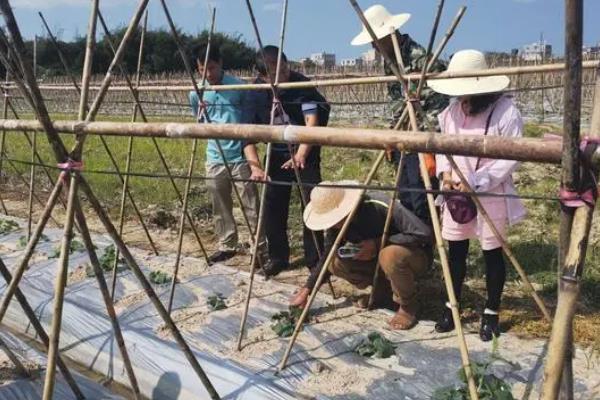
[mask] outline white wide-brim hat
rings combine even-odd
[[[305,209],[303,215],[305,226],[314,231],[319,231],[326,230],[333,227],[349,215],[355,205],[360,198],[362,193],[362,189],[345,188],[341,186],[351,186],[358,185],[359,182],[351,180],[345,180],[336,182],[323,182],[313,189],[310,196],[310,200]],[[330,187],[333,185],[338,185],[342,187]]]
[[[428,86],[436,92],[450,96],[456,97],[461,96],[485,94],[499,92],[507,88],[510,83],[509,77],[504,75],[498,75],[494,76],[489,76],[465,78],[432,79],[427,82]],[[488,69],[488,65],[485,56],[482,52],[475,50],[462,50],[455,53],[450,62],[447,72],[457,72],[474,71]]]
[[[395,15],[391,15],[385,7],[381,5],[373,5],[364,12],[365,17],[378,39],[382,39],[401,27],[410,19],[411,15],[406,13]],[[362,25],[362,32],[359,34],[352,40],[351,45],[357,46],[371,43],[373,40],[371,36],[364,25]]]

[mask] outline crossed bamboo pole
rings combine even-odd
[[[119,235],[123,235],[125,213],[126,201],[126,195],[129,185],[133,148],[133,136],[128,139],[124,182],[121,197],[119,209],[119,218],[118,229]],[[136,70],[135,81],[136,89],[140,84],[141,72],[148,19],[148,10],[146,10],[142,27]],[[119,261],[120,255],[117,250],[113,266],[111,285],[111,297],[114,302]],[[105,24],[101,14],[99,13],[100,20],[110,44],[111,49],[113,49],[112,40],[108,35],[109,31]],[[131,122],[136,122],[138,114],[138,104],[134,103]]]
[[[436,52],[436,56],[431,58],[429,62],[431,53],[436,36],[444,6],[445,0],[440,0],[438,6],[425,56],[425,64],[422,70],[422,76],[427,73],[437,60],[442,51]],[[396,189],[392,194],[389,207],[387,212],[379,248],[382,249],[386,246],[390,235],[390,230],[394,207],[399,192]],[[368,305],[368,309],[372,309],[373,307],[380,271],[380,264],[378,258],[373,277],[372,289],[369,298]],[[406,152],[402,151],[395,178],[395,186],[397,189],[400,185],[405,159]],[[407,114],[403,113],[396,124],[395,129],[398,129],[404,122]],[[423,86],[419,84],[415,96],[416,99],[420,99]],[[396,54],[397,62],[404,67],[401,54]],[[450,37],[454,30],[452,28]],[[407,105],[403,111],[407,109]]]
[[[288,142],[288,151],[291,156],[292,166],[294,171],[296,182],[298,186],[302,209],[306,208],[307,200],[303,188],[300,171],[293,157],[293,146]],[[278,63],[280,63],[279,58],[283,56],[283,52],[288,6],[288,1],[286,0],[283,6],[281,27],[278,57]],[[271,73],[267,73],[273,99],[272,108],[277,108],[282,115],[284,112],[283,104],[279,101],[278,91]],[[262,59],[266,68],[268,68],[264,47],[255,17],[252,17],[251,19]],[[319,258],[322,258],[322,250],[315,232],[311,230],[312,239]],[[333,297],[336,298],[336,295],[330,279],[328,279],[328,285]],[[250,3],[247,2],[251,11],[252,9]],[[260,220],[259,224],[263,222]]]
[[[194,139],[193,142],[184,194],[184,198],[182,208],[182,212],[180,220],[179,227],[176,256],[172,281],[168,299],[167,311],[171,312],[174,298],[181,257],[185,224],[185,216],[187,212],[194,168],[196,157],[198,144],[198,140]],[[209,32],[207,46],[204,58],[204,66],[201,79],[201,86],[204,87],[206,82],[209,58],[215,26],[216,16],[216,8],[212,8],[211,24]],[[200,114],[203,118],[198,118],[198,120],[206,120],[207,116],[203,101],[203,91],[198,98],[199,103],[198,107]],[[225,163],[227,162],[222,152],[221,154]],[[231,176],[232,184],[235,187],[232,177]],[[209,264],[208,256],[207,259],[207,264]]]
[[[202,100],[204,92],[207,88],[204,86],[200,89],[197,82],[184,48],[180,39],[179,34],[175,26],[165,0],[161,0],[161,4],[175,42],[187,73],[189,76],[193,86],[193,89],[197,94],[200,101]],[[240,207],[244,221],[252,238],[254,235],[255,231],[250,222],[245,209],[241,196],[237,187],[234,182],[233,174],[230,166],[225,156],[225,153],[219,140],[215,140],[215,143],[222,160],[229,179],[232,185],[233,191]],[[193,144],[192,147],[197,146]]]
[[[40,322],[35,312],[20,289],[16,289],[15,296],[25,314],[29,320],[33,328],[45,347],[48,348],[49,344],[49,338],[44,328]],[[59,355],[57,359],[57,365],[61,372],[67,384],[77,399],[83,399],[85,398],[72,375],[69,369],[62,359],[63,358]],[[9,270],[0,258],[0,273],[6,282],[11,281],[12,277]]]
[[[441,226],[433,195],[430,192],[426,195],[433,227],[435,241],[442,267],[444,278],[449,299],[464,372],[466,377],[471,400],[479,400],[478,391],[471,367],[468,349],[464,335],[461,322],[457,299],[453,288],[449,262],[441,233]],[[403,69],[400,61],[401,59],[400,49],[397,37],[394,30],[391,35],[395,53],[398,64],[393,63],[389,56],[384,52],[378,39],[361,9],[356,0],[349,0],[355,11],[372,38],[373,42],[392,70],[394,75],[402,85],[405,97],[407,101],[406,106],[409,115],[411,127],[414,132],[420,131],[418,124],[414,105],[410,98],[410,89],[405,79],[403,79]],[[419,153],[419,166],[422,180],[427,190],[432,190],[431,181],[426,167],[423,153]]]
[[[143,122],[149,122],[139,98],[139,90],[141,75],[141,68],[143,60],[143,39],[140,43],[137,67],[135,89],[122,63],[121,65],[122,75],[124,78],[135,103],[134,116],[136,116],[138,112]],[[183,206],[183,197],[173,177],[163,152],[156,139],[152,137],[152,142],[161,162],[162,166],[169,177],[171,184],[179,201]],[[186,217],[190,224],[193,233],[200,248],[200,250],[207,263],[209,263],[208,256],[199,234],[194,224],[191,215],[186,211]],[[114,45],[110,44],[114,42],[101,13],[99,13],[99,20],[108,39],[111,48],[114,53]],[[127,163],[131,163],[131,152],[128,151]],[[145,27],[147,23],[147,14],[144,24]],[[124,183],[123,187],[125,188],[129,185]],[[128,148],[131,148],[132,144],[128,144]]]
[[[266,210],[266,200],[267,186],[265,183],[261,189],[260,201],[258,219],[253,246],[248,287],[244,303],[244,308],[240,324],[236,347],[238,351],[242,351],[242,345],[252,292],[258,257],[258,251],[261,237],[263,233],[264,217]],[[288,1],[285,0],[283,9],[280,36],[280,45],[278,49],[277,61],[274,81],[271,86],[277,87],[279,83],[281,66],[283,54],[282,46],[284,38],[286,22]],[[261,52],[265,53],[253,10],[250,0],[246,0],[247,7]],[[272,145],[271,141],[267,141],[265,164],[265,178],[269,175],[271,163]],[[270,126],[274,125],[276,113],[276,105],[274,96],[270,117]],[[270,81],[271,79],[271,72],[267,71]]]
[[[217,399],[218,395],[179,331],[168,314],[131,254],[119,235],[108,216],[84,178],[79,175],[71,181],[79,181],[79,186],[104,226],[124,257],[173,335],[176,341],[212,398]],[[20,88],[24,94],[28,93],[33,100],[33,106],[40,121],[45,129],[47,137],[58,161],[67,160],[69,154],[57,132],[52,125],[40,91],[34,78],[30,66],[24,65],[23,70],[27,84],[31,91],[29,94],[24,84]],[[7,0],[0,0],[0,10],[5,18],[6,24],[13,38],[18,55],[24,54],[24,44],[10,6]],[[53,192],[55,196],[51,198],[44,213],[36,227],[36,231],[27,245],[25,259],[31,256],[33,248],[37,242],[50,213],[55,204],[62,183],[58,183]],[[147,5],[148,0],[141,0],[134,16],[117,52],[116,60],[122,57],[125,48]],[[102,83],[102,89],[96,98],[87,119],[92,119],[101,103],[112,80],[111,73],[115,63],[112,63]],[[15,275],[7,288],[3,302],[12,296],[19,281]],[[72,154],[79,154],[85,140],[84,136],[79,138]],[[71,185],[72,201],[70,205],[72,210],[76,199],[74,187]],[[22,274],[27,262],[22,262],[15,272]],[[63,243],[63,250],[70,237],[66,234]],[[7,310],[0,310],[0,320]],[[49,362],[55,362],[56,358],[52,361],[49,357]]]

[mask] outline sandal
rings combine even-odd
[[[404,307],[400,307],[394,316],[389,322],[390,329],[395,330],[408,330],[412,328],[416,325],[418,321],[415,314],[408,311]]]

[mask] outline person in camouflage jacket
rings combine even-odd
[[[427,86],[423,86],[421,93],[421,97],[420,101],[421,109],[419,124],[419,128],[425,130],[439,130],[437,116],[449,105],[449,97],[435,92]],[[401,34],[396,30],[401,50],[401,54],[404,65],[404,74],[421,73],[427,62],[426,53],[426,49],[415,41],[407,34]],[[405,96],[403,92],[403,88],[401,82],[393,82],[388,84],[388,96],[391,102],[391,107],[393,115],[390,127],[395,127],[406,106]],[[382,47],[388,54],[390,59],[395,61],[395,57],[391,35],[380,40]],[[445,62],[437,60],[433,65],[429,72],[441,72],[446,70],[447,66]],[[415,96],[419,81],[412,81],[408,83],[411,94]],[[384,73],[389,76],[394,75],[391,66],[385,61],[384,66]]]
[[[364,15],[369,22],[378,38],[381,49],[385,53],[385,57],[379,54],[382,58],[396,61],[393,43],[392,35],[397,35],[405,74],[420,73],[428,62],[426,49],[415,41],[407,34],[402,34],[398,29],[411,18],[409,14],[391,15],[382,5],[375,5],[365,10]],[[419,129],[439,131],[437,116],[449,105],[449,98],[433,91],[425,85],[421,90],[420,105],[418,112],[419,122]],[[420,174],[418,153],[406,153],[405,158],[405,164],[400,180],[399,188],[416,189],[425,189]],[[424,221],[430,224],[430,216],[425,193],[400,191],[399,198],[403,205]],[[388,83],[388,96],[391,103],[392,116],[390,127],[395,127],[406,106],[406,102],[402,84],[398,82]],[[363,31],[351,41],[353,45],[371,44],[375,51],[380,52],[363,25]],[[445,62],[436,61],[429,72],[440,72],[445,70],[447,66]],[[395,150],[388,154],[388,160],[397,165],[401,154]],[[419,81],[415,80],[408,83],[411,96],[415,96]],[[432,187],[437,188],[438,184],[435,175],[435,163],[427,169],[432,171]],[[384,73],[389,76],[394,75],[390,64],[384,62]],[[408,121],[399,128],[408,128]]]

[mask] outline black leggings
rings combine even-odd
[[[485,307],[494,311],[499,311],[502,294],[506,278],[506,268],[501,248],[497,248],[492,250],[483,250],[486,270],[486,275],[487,301]],[[460,302],[462,286],[467,272],[467,258],[469,247],[469,240],[461,241],[449,241],[449,260],[454,290],[458,301]]]

